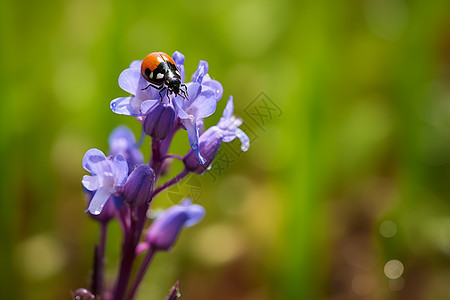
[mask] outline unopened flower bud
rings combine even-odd
[[[137,206],[150,202],[152,196],[155,177],[154,170],[145,164],[140,164],[142,165],[137,166],[133,172],[129,176],[124,186],[123,185],[122,195],[126,201],[132,205]]]
[[[184,226],[189,227],[195,225],[203,218],[205,211],[202,206],[195,204],[191,204],[190,199],[186,199],[179,205],[175,205],[169,208],[165,211],[156,219],[147,232],[146,241],[150,246],[151,248],[159,250],[169,250],[175,242],[181,230]]]
[[[201,174],[207,169],[214,159],[220,147],[223,140],[223,133],[215,127],[211,127],[204,133],[200,136],[199,143],[199,151],[205,162],[206,163],[201,164],[197,155],[192,149],[184,156],[183,160],[186,170],[197,174]]]
[[[80,288],[73,292],[72,296],[74,300],[94,300],[95,298],[95,297],[91,292],[84,288]]]
[[[143,128],[145,133],[153,138],[157,140],[163,140],[171,129],[174,123],[175,117],[175,112],[172,106],[160,103],[153,106],[148,112],[143,124]]]

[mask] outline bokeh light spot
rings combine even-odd
[[[380,227],[380,234],[384,237],[386,238],[390,238],[394,236],[397,232],[397,227],[396,223],[390,220],[387,220],[383,222]]]
[[[354,293],[360,296],[365,296],[370,295],[373,291],[375,286],[373,278],[368,274],[362,274],[355,276],[352,281],[351,286]]]
[[[404,281],[403,277],[401,277],[394,279],[390,279],[388,283],[389,288],[393,291],[398,291],[402,290],[405,285],[405,281]]]
[[[391,260],[386,263],[384,268],[384,272],[387,277],[391,279],[396,279],[400,277],[403,273],[404,271],[404,267],[402,263],[398,260]]]
[[[46,234],[39,234],[41,235],[34,236],[26,240],[19,245],[18,256],[20,258],[19,265],[24,276],[32,280],[43,280],[53,275],[62,269],[65,263],[65,258],[64,251],[56,239],[50,235]]]

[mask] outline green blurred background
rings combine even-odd
[[[206,120],[208,126],[217,122],[229,94],[235,96],[235,113],[243,118],[254,143],[246,154],[235,152],[238,141],[220,151],[232,161],[222,169],[195,179],[155,198],[154,208],[168,207],[176,196],[195,193],[196,201],[207,208],[207,216],[199,225],[185,230],[172,252],[158,255],[144,281],[138,299],[163,299],[171,285],[179,278],[184,299],[450,299],[450,3],[446,0],[425,1],[385,0],[307,1],[270,0],[231,1],[151,1],[87,0],[47,1],[2,0],[0,4],[1,197],[0,218],[0,299],[70,299],[69,292],[88,285],[93,249],[98,237],[98,225],[84,214],[85,206],[80,181],[84,173],[80,162],[86,150],[94,147],[107,151],[107,136],[116,125],[126,124],[138,135],[140,125],[132,118],[113,114],[108,107],[111,99],[127,95],[116,85],[119,74],[130,62],[156,50],[172,54],[176,49],[185,54],[187,75],[193,72],[200,59],[210,62],[210,74],[224,85],[224,95],[215,114]],[[108,243],[107,277],[112,280],[118,263],[120,232],[117,223],[111,225]],[[188,147],[185,131],[176,138],[171,153],[184,154]],[[265,110],[264,123],[252,114],[264,100],[277,110]],[[180,162],[174,162],[173,174],[181,169]],[[143,147],[148,159],[149,139]]]

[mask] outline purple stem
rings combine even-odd
[[[146,255],[138,271],[131,290],[129,295],[127,299],[129,300],[133,300],[133,299],[142,280],[156,252],[156,250],[150,247],[148,250]]]
[[[183,157],[179,155],[173,154],[169,154],[165,156],[162,158],[162,162],[163,161],[170,158],[178,159],[182,161],[183,159]]]
[[[100,234],[100,243],[98,249],[98,267],[99,265],[97,280],[98,280],[97,285],[97,290],[98,288],[97,294],[101,296],[103,292],[103,277],[104,269],[105,257],[106,241],[108,228],[108,224],[107,222],[103,222],[101,223]]]
[[[94,295],[101,297],[103,292],[103,277],[104,263],[105,251],[107,232],[108,222],[100,222],[100,235],[99,244],[95,246],[94,253],[94,267],[92,276],[91,291]]]
[[[125,297],[128,286],[129,279],[130,279],[133,262],[135,258],[135,249],[137,244],[140,239],[135,236],[136,217],[134,211],[132,207],[130,207],[130,213],[131,225],[129,231],[125,233],[124,244],[123,242],[122,251],[123,255],[121,261],[118,279],[117,279],[115,292],[113,300],[121,300]]]
[[[129,226],[127,226],[126,218],[123,219],[124,228],[129,230],[124,230],[124,242],[122,246],[122,258],[114,296],[113,300],[121,300],[125,297],[131,273],[133,263],[136,256],[135,251],[143,231],[146,219],[146,214],[151,202],[138,207],[135,211],[133,207],[129,207],[131,220]],[[163,161],[168,151],[172,139],[176,131],[180,129],[178,122],[173,128],[171,133],[162,141],[152,139],[152,154],[148,164],[154,170],[157,179],[159,177]],[[161,191],[176,183],[185,177],[189,173],[184,170],[174,178],[168,182],[157,188],[153,194],[152,198]],[[143,276],[148,266],[147,266],[140,276]],[[134,296],[135,291],[132,291],[131,297]]]
[[[149,162],[149,166],[154,169],[153,170],[158,177],[159,173],[161,164],[162,159],[161,161],[162,156],[160,150],[160,141],[158,140],[153,139],[151,144],[152,154]]]
[[[182,171],[177,175],[175,177],[156,188],[153,193],[153,198],[158,194],[164,190],[177,183],[180,181],[189,174],[189,173],[190,172],[185,169]]]

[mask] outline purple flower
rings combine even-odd
[[[82,164],[85,170],[86,170],[92,174],[92,176],[86,175],[84,176],[82,181],[83,185],[87,190],[95,192],[87,210],[94,215],[100,214],[107,200],[118,191],[118,187],[122,186],[125,183],[128,176],[128,166],[127,162],[123,156],[119,154],[113,158],[112,156],[106,157],[103,152],[97,149],[89,149],[85,155]]]
[[[153,87],[148,87],[149,83],[144,78],[141,74],[141,68],[142,60],[136,60],[131,63],[129,68],[124,70],[120,75],[118,82],[120,87],[125,91],[132,95],[128,97],[120,97],[111,101],[110,105],[111,109],[114,113],[138,117],[144,116],[152,106],[159,102],[167,104],[171,102],[167,96],[167,90],[161,92]],[[184,71],[184,55],[177,51],[173,54],[173,58],[181,74],[181,79],[184,83],[185,72]],[[163,100],[161,102],[161,96],[163,96]]]
[[[125,91],[131,94],[131,96],[117,98],[111,101],[110,105],[111,109],[114,113],[138,117],[143,115],[147,112],[141,107],[144,102],[150,102],[150,107],[159,101],[160,101],[159,91],[153,88],[146,88],[148,83],[141,74],[141,66],[142,60],[138,61],[133,61],[128,69],[126,69],[120,74],[118,82],[120,87]],[[149,107],[149,103],[147,103],[147,107]]]
[[[176,97],[174,103],[181,123],[187,131],[191,148],[197,156],[201,164],[205,164],[205,160],[201,155],[199,151],[199,137],[204,126],[203,119],[209,116],[215,112],[217,102],[222,97],[223,91],[222,85],[218,81],[212,80],[208,74],[208,63],[201,60],[196,71],[192,77],[192,82],[186,83],[189,97],[189,101],[184,100],[182,97]]]
[[[201,135],[199,139],[199,149],[198,151],[204,159],[204,163],[200,163],[197,159],[198,154],[192,149],[184,156],[183,161],[187,170],[194,173],[199,174],[203,173],[210,165],[215,157],[220,147],[222,142],[229,142],[233,140],[237,137],[242,143],[241,148],[242,151],[247,151],[250,146],[250,141],[247,135],[242,130],[238,128],[243,122],[240,118],[233,116],[234,105],[232,96],[231,95],[224,110],[223,115],[216,126],[212,126]]]
[[[135,168],[128,178],[123,188],[121,193],[126,201],[134,206],[138,206],[150,202],[151,200],[155,178],[155,174],[154,170],[145,164],[141,164]]]
[[[207,61],[200,61],[196,71],[192,76],[192,81],[185,84],[187,89],[189,101],[180,96],[169,95],[164,90],[162,101],[159,93],[160,91],[152,87],[145,89],[148,85],[148,83],[141,74],[140,68],[142,61],[135,61],[130,64],[130,67],[122,72],[119,77],[119,86],[132,95],[129,97],[122,97],[114,99],[110,105],[113,112],[120,114],[134,116],[143,123],[144,131],[153,138],[163,140],[174,124],[177,117],[179,118],[182,125],[188,132],[188,136],[191,147],[198,157],[201,163],[205,162],[204,158],[200,155],[198,148],[198,140],[203,128],[203,119],[214,113],[217,101],[221,99],[223,92],[223,86],[217,81],[212,79],[208,74],[209,67]],[[173,54],[173,58],[181,74],[182,84],[185,80],[185,73],[184,66],[185,56],[177,51]]]
[[[156,219],[147,232],[146,241],[152,249],[165,250],[170,249],[175,242],[182,228],[192,226],[198,223],[205,215],[205,211],[203,207],[196,204],[192,204],[190,199],[185,199],[178,205],[174,205],[166,210]]]
[[[116,156],[119,154],[123,156],[127,160],[128,164],[128,169],[130,173],[136,164],[143,164],[144,160],[142,153],[136,146],[136,142],[135,137],[131,130],[125,126],[117,126],[110,135],[108,139],[110,148],[109,153],[112,156]]]

